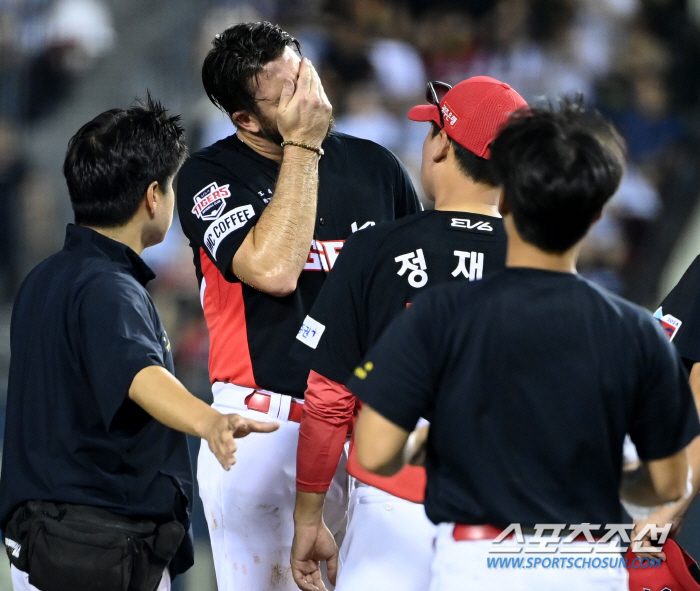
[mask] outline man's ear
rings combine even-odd
[[[144,198],[146,206],[151,216],[155,215],[159,201],[159,197],[156,191],[159,187],[158,181],[153,181],[148,187]]]
[[[502,187],[499,199],[498,210],[501,216],[504,217],[510,213],[509,207],[507,201],[505,197],[505,192]]]
[[[447,157],[451,148],[451,143],[449,138],[444,130],[441,130],[435,138],[434,149],[432,156],[432,160],[436,163],[444,161]]]
[[[236,111],[231,116],[231,120],[235,126],[251,133],[257,133],[261,131],[261,126],[256,116],[247,111]]]

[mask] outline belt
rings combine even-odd
[[[501,535],[505,530],[489,525],[473,525],[455,524],[453,531],[453,537],[455,541],[465,541],[488,540],[494,539]],[[573,539],[573,541],[587,541],[586,536],[582,534]],[[530,528],[522,528],[523,533],[528,535],[535,532]],[[565,530],[560,536],[565,537],[570,530]],[[505,539],[513,539],[513,534],[509,534]],[[599,537],[593,536],[593,540],[599,540]]]
[[[490,525],[468,525],[458,524],[454,526],[453,533],[453,538],[457,541],[470,541],[496,539],[504,530],[495,527]]]
[[[248,409],[251,410],[267,414],[270,409],[272,399],[272,395],[257,391],[254,392],[245,397],[245,403]],[[289,413],[287,420],[293,422],[300,423],[302,418],[303,410],[303,404],[292,400],[290,404]]]

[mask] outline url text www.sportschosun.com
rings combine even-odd
[[[605,557],[601,558],[579,557],[547,557],[543,558],[537,557],[487,557],[487,568],[534,569],[538,568],[551,569],[574,569],[595,568],[599,569],[632,568],[658,568],[664,563],[660,557],[652,559],[639,557],[631,559],[624,557]]]

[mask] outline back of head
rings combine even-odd
[[[180,116],[169,116],[160,103],[153,101],[149,95],[145,103],[126,109],[112,109],[99,115],[81,127],[69,142],[63,168],[77,224],[104,228],[121,226],[127,223],[136,212],[150,184],[156,181],[164,188],[177,172],[187,155],[183,129],[180,124]]]
[[[453,151],[456,163],[461,173],[472,182],[494,187],[498,186],[488,159],[478,156],[473,152],[459,143],[448,135]],[[435,123],[431,121],[431,133],[433,138],[439,134],[441,128]]]
[[[256,80],[266,64],[279,58],[288,46],[295,48],[300,53],[300,43],[277,25],[264,21],[255,23],[242,23],[228,28],[222,33],[217,35],[212,43],[213,47],[206,56],[202,69],[202,79],[205,91],[211,102],[230,116],[237,111],[247,111],[254,114],[260,114],[255,99]]]
[[[522,239],[547,252],[563,253],[583,238],[607,201],[617,189],[623,173],[622,141],[612,125],[596,112],[586,112],[580,98],[576,100],[563,99],[559,108],[533,108],[516,114],[491,145],[491,163],[496,181],[503,186],[505,198],[516,228]]]
[[[435,137],[443,128],[450,140],[458,167],[465,176],[474,182],[493,187],[497,186],[488,162],[490,155],[489,147],[503,124],[507,122],[510,115],[519,109],[527,106],[525,100],[507,84],[488,76],[476,76],[460,82],[453,87],[438,81],[429,83],[426,98],[431,104],[413,107],[408,114],[409,119],[416,121],[430,121],[432,125],[432,136]],[[438,90],[443,94],[440,98],[437,94]]]

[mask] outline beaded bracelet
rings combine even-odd
[[[288,140],[284,141],[280,144],[282,147],[289,146],[293,146],[298,147],[312,151],[318,153],[319,157],[324,155],[324,150],[320,147],[313,146],[302,142],[299,142]]]

